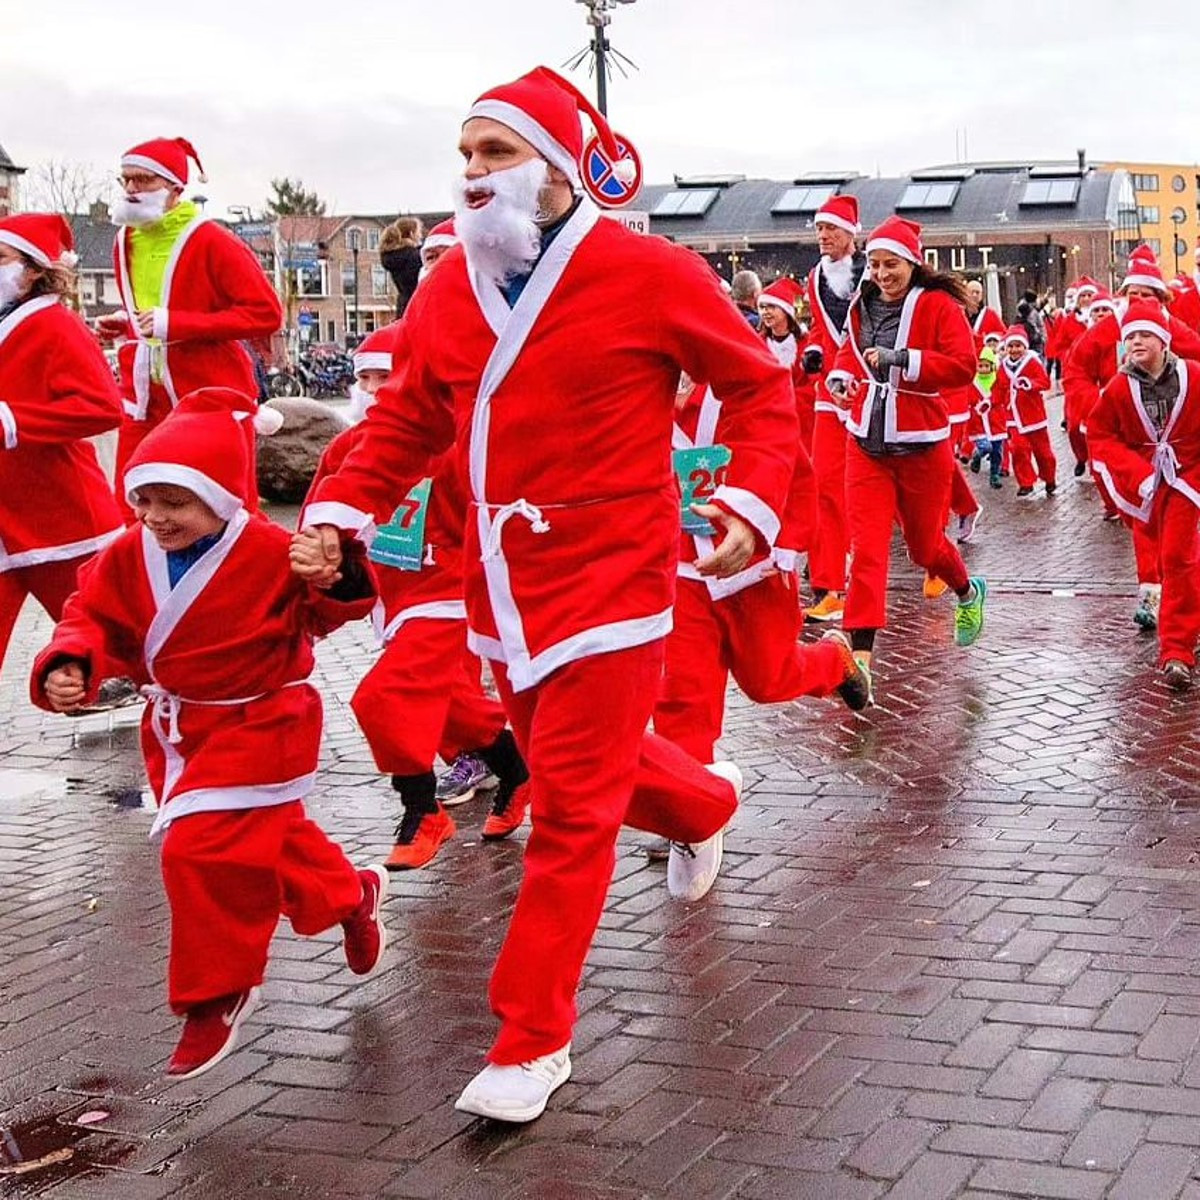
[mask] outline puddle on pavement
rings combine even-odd
[[[152,810],[156,807],[152,796],[149,791],[137,786],[125,786],[106,790],[103,794],[110,805],[118,808]]]
[[[67,777],[53,772],[0,769],[0,800],[17,800],[37,797],[54,798],[68,795],[70,781]]]
[[[4,1194],[13,1181],[36,1175],[39,1184],[51,1175],[56,1179],[66,1179],[89,1172],[97,1167],[114,1167],[129,1158],[135,1149],[134,1145],[109,1138],[97,1138],[92,1135],[103,1131],[99,1127],[63,1123],[58,1115],[48,1114],[26,1121],[0,1127],[0,1194]]]

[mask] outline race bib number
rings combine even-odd
[[[425,478],[415,485],[395,511],[388,523],[380,527],[368,553],[369,559],[378,564],[409,571],[419,571],[423,564],[425,549],[425,529],[432,484],[432,478]]]
[[[691,536],[712,537],[716,531],[709,521],[691,511],[691,505],[708,503],[719,486],[724,483],[732,451],[723,444],[674,450],[673,465],[681,491],[681,529]]]

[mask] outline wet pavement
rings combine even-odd
[[[1101,521],[1093,488],[1072,482],[1066,465],[1058,498],[1025,500],[979,488],[986,510],[968,559],[993,588],[984,640],[967,652],[951,646],[952,603],[922,600],[917,575],[899,557],[892,591],[893,625],[877,647],[877,707],[861,717],[815,701],[757,709],[734,698],[725,744],[750,781],[714,892],[692,907],[667,900],[662,866],[647,864],[635,835],[623,839],[610,900],[584,980],[572,1078],[539,1122],[513,1131],[468,1118],[451,1107],[492,1035],[485,980],[518,885],[522,841],[481,843],[482,802],[457,809],[461,833],[429,870],[393,879],[385,970],[361,983],[346,970],[336,936],[302,941],[281,928],[261,1006],[233,1056],[200,1080],[170,1085],[161,1073],[179,1027],[163,1003],[167,918],[142,796],[134,711],[70,722],[27,707],[22,665],[48,632],[44,615],[27,610],[0,682],[0,1196],[222,1199],[226,1197],[796,1197],[817,1200],[1061,1197],[1070,1200],[1200,1200],[1200,822],[1200,718],[1194,697],[1172,695],[1155,678],[1153,644],[1132,627],[1132,556],[1125,532]],[[372,651],[366,626],[340,631],[319,650],[328,726],[321,786],[310,807],[358,861],[382,857],[395,815],[390,792],[374,774],[346,702]]]

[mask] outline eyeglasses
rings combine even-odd
[[[151,173],[137,173],[133,174],[123,174],[116,177],[117,184],[125,191],[133,190],[137,192],[152,190],[155,184],[161,182],[161,177]]]

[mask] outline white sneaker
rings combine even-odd
[[[726,826],[704,841],[694,844],[673,841],[670,845],[667,872],[668,893],[674,898],[688,902],[697,901],[710,890],[719,872],[723,856],[723,839]],[[707,769],[733,786],[736,798],[740,800],[744,784],[741,771],[734,762],[724,761],[708,765]]]
[[[521,1123],[532,1121],[542,1114],[552,1093],[569,1079],[571,1074],[570,1042],[557,1052],[520,1064],[503,1066],[490,1063],[472,1079],[455,1103],[455,1108],[459,1111],[506,1122]]]
[[[977,509],[972,513],[957,517],[957,524],[956,539],[959,544],[966,544],[972,539],[982,514],[982,509]]]

